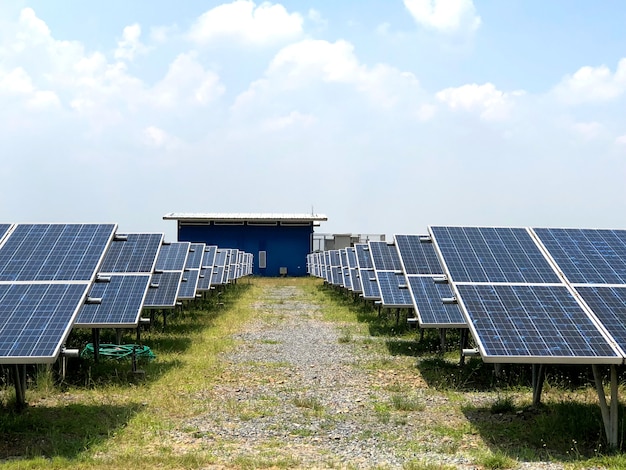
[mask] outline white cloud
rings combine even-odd
[[[137,54],[145,53],[147,51],[147,47],[140,42],[141,28],[139,24],[136,23],[125,27],[123,31],[122,39],[118,42],[118,46],[114,53],[114,57],[117,59],[122,60],[132,61]]]
[[[218,6],[202,14],[190,30],[189,37],[192,41],[201,44],[209,43],[219,38],[234,38],[244,43],[249,44],[263,45],[294,38],[302,34],[303,18],[299,13],[288,13],[282,5],[263,2],[258,6],[251,0],[237,0],[231,3]]]
[[[174,139],[165,131],[155,126],[148,126],[143,130],[144,142],[145,144],[151,147],[157,147],[155,148],[163,147],[173,142]]]
[[[166,76],[150,91],[149,98],[153,105],[161,107],[177,107],[187,105],[204,106],[223,94],[224,88],[217,74],[211,71],[206,71],[196,58],[194,53],[182,53],[170,65]]]
[[[626,134],[621,136],[620,136],[616,138],[616,144],[621,145],[622,145],[626,146]]]
[[[622,58],[618,63],[617,67],[614,73],[605,65],[596,67],[586,66],[582,67],[573,74],[565,77],[553,90],[559,100],[567,104],[600,103],[609,101],[619,98],[626,90],[626,58]]]
[[[479,113],[482,119],[489,120],[502,120],[508,118],[514,102],[514,98],[525,93],[521,91],[515,91],[511,93],[506,93],[497,89],[492,83],[487,83],[483,85],[473,84],[468,84],[455,88],[447,88],[436,93],[436,98],[447,105],[451,110],[462,110]]]
[[[281,131],[296,126],[301,126],[306,127],[312,125],[317,121],[315,117],[309,114],[304,114],[297,111],[291,111],[288,115],[267,119],[262,126],[263,130],[273,132]]]
[[[416,22],[426,28],[449,34],[463,32],[474,32],[481,26],[481,18],[477,14],[472,0],[404,0],[404,4]]]
[[[587,140],[591,140],[596,138],[600,136],[601,132],[603,131],[603,127],[600,123],[596,122],[577,122],[572,125],[573,130],[579,135],[583,138]]]

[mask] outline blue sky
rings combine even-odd
[[[593,227],[623,228],[626,224],[626,5],[623,1],[513,0],[284,1],[280,3],[246,1],[125,1],[13,0],[0,3],[0,206],[3,220],[11,222],[117,222],[123,231],[160,231],[175,239],[175,224],[161,219],[168,212],[320,212],[330,217],[320,231],[364,233],[423,233],[430,224]]]

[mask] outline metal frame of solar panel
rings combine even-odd
[[[402,267],[395,244],[381,241],[369,241],[368,243],[376,277],[380,291],[381,305],[386,308],[412,308],[414,304],[409,291],[407,281],[402,270]]]
[[[178,294],[183,275],[183,272],[191,243],[189,242],[168,242],[161,246],[155,267],[155,271],[152,275],[149,287],[143,307],[154,309],[171,309],[177,306],[178,298]]]
[[[560,363],[617,364],[623,361],[623,353],[612,344],[612,340],[587,307],[579,302],[573,289],[558,274],[559,270],[536,242],[531,231],[525,228],[495,227],[435,227],[429,230],[445,271],[453,286],[456,299],[461,307],[484,362]]]
[[[18,224],[1,228],[4,232],[0,246],[0,363],[17,365],[54,362],[59,355],[81,307],[87,298],[87,293],[117,228],[116,224]]]
[[[399,234],[394,236],[395,243],[408,286],[416,316],[419,326],[423,328],[468,328],[465,318],[458,305],[449,302],[444,303],[442,299],[448,299],[454,296],[452,288],[448,282],[430,237],[426,235],[409,235]]]
[[[361,284],[362,297],[367,300],[380,300],[380,291],[374,269],[370,251],[368,244],[356,244],[354,245],[357,257],[357,261],[359,272],[359,277]]]
[[[139,323],[143,306],[151,278],[151,274],[155,267],[158,254],[164,237],[162,233],[125,233],[116,234],[108,248],[101,264],[96,281],[91,287],[88,295],[92,300],[83,306],[76,318],[74,326],[81,328],[130,328],[137,327]]]
[[[352,291],[352,282],[349,269],[347,258],[347,250],[348,249],[344,248],[339,250],[341,266],[341,273],[342,287],[348,290]]]

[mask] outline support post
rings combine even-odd
[[[611,448],[617,448],[618,442],[618,418],[617,414],[618,409],[617,390],[617,371],[615,365],[611,365],[611,398],[610,409],[607,403],[601,376],[597,365],[593,363],[592,369],[602,415],[608,446]]]
[[[26,391],[26,369],[25,365],[21,365],[15,364],[13,369],[13,373],[14,383],[16,394],[16,405],[19,411],[26,407],[25,393]]]
[[[122,336],[122,330],[121,328],[117,328],[115,329],[116,335],[116,344],[120,345],[121,344]]]
[[[440,341],[441,351],[444,352],[445,352],[446,348],[446,329],[444,328],[442,328],[438,331],[440,331]]]
[[[99,363],[99,359],[100,337],[100,330],[97,328],[93,328],[92,331],[92,341],[94,352],[94,361],[95,363]]]
[[[532,378],[533,398],[532,402],[533,406],[539,406],[541,402],[541,398],[542,390],[545,378],[545,364],[532,364]]]
[[[460,337],[460,359],[459,364],[461,367],[465,365],[465,355],[463,354],[463,350],[467,348],[468,340],[468,332],[469,332],[468,328],[461,328],[459,329]]]

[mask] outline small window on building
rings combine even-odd
[[[261,269],[265,269],[266,267],[266,251],[259,251],[259,268]]]

